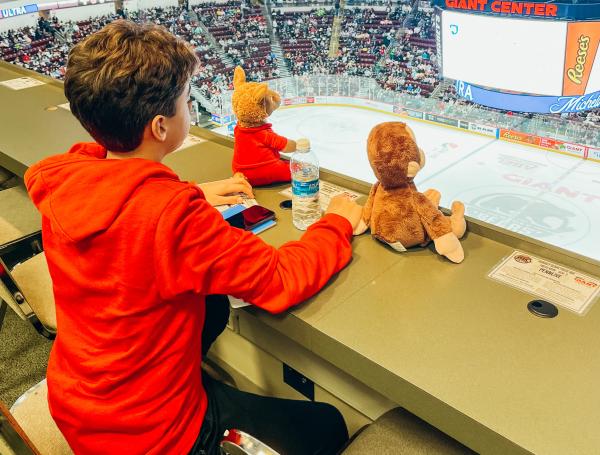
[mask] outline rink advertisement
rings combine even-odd
[[[596,278],[547,260],[519,251],[514,251],[509,257],[505,259],[490,272],[488,276],[492,279],[540,297],[548,301],[581,315],[587,311],[600,292],[600,281]]]
[[[433,122],[451,126],[454,127],[458,127],[458,120],[453,119],[433,114],[425,114],[423,119]]]
[[[595,87],[588,88],[588,84],[600,42],[600,23],[588,22],[572,22],[567,24],[567,31],[563,81],[563,90],[562,94],[568,96],[580,96],[585,94],[590,91],[594,91]]]
[[[499,137],[499,129],[497,128],[486,125],[482,125],[474,123],[469,122],[469,126],[468,129],[473,132],[492,137],[497,138]]]
[[[588,153],[588,159],[594,160],[596,161],[600,161],[600,149],[589,148]]]
[[[564,142],[556,139],[548,138],[512,130],[500,129],[499,134],[500,139],[528,144],[559,152],[576,157],[586,159],[588,156],[589,148],[583,145]]]
[[[510,93],[485,88],[462,81],[456,81],[455,86],[458,96],[462,97],[474,103],[499,109],[509,111],[537,113],[547,113],[556,114],[581,112],[592,109],[596,109],[600,107],[600,91],[597,91],[583,95],[567,96],[546,96]]]

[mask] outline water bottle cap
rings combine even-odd
[[[310,150],[310,143],[309,139],[305,138],[301,138],[296,141],[296,146],[297,150],[301,150],[305,151]]]

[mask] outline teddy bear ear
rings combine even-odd
[[[260,84],[256,89],[253,94],[256,102],[260,103],[265,99],[268,89],[268,85],[266,84]]]
[[[246,82],[246,76],[244,71],[241,66],[237,66],[235,69],[234,73],[234,77],[233,81],[234,89],[239,88],[240,86]]]

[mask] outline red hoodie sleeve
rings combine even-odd
[[[329,214],[309,228],[299,241],[288,242],[277,250],[252,233],[231,227],[217,210],[209,204],[192,188],[179,193],[164,210],[157,224],[155,245],[157,285],[162,298],[170,299],[182,293],[191,291],[206,295],[213,294],[223,294],[232,295],[274,313],[282,311],[308,298],[320,290],[334,274],[341,270],[350,260],[352,231],[350,223],[338,215]]]

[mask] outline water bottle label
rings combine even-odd
[[[314,180],[305,182],[301,181],[292,180],[292,192],[294,196],[305,197],[313,196],[318,195],[319,189],[319,179]]]

